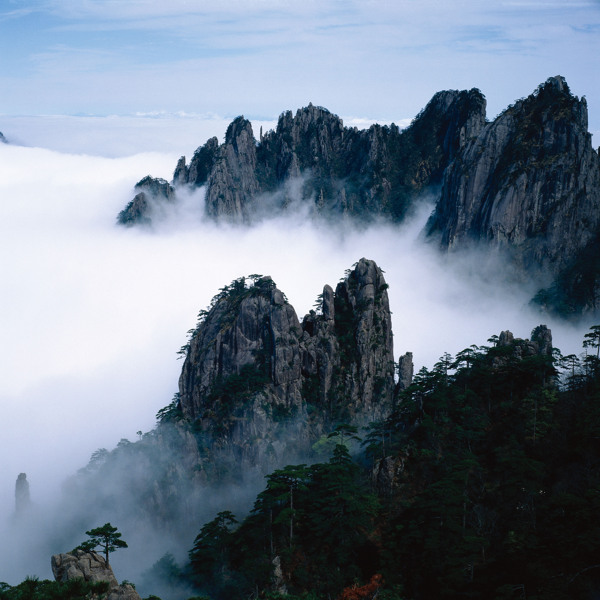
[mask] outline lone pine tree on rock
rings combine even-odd
[[[106,565],[109,565],[109,553],[114,551],[119,548],[128,548],[126,541],[120,539],[122,534],[114,527],[108,522],[102,526],[86,531],[86,535],[90,536],[90,539],[83,542],[79,547],[83,550],[88,552],[93,551],[100,546],[105,555]]]

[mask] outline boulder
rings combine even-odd
[[[71,553],[53,555],[51,559],[51,567],[56,581],[63,582],[80,577],[87,582],[97,582],[104,581],[109,583],[110,587],[106,600],[142,600],[131,584],[119,585],[109,564],[107,564],[104,558],[95,552],[85,552],[81,550],[76,550]]]

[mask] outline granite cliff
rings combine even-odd
[[[172,534],[185,537],[189,521],[196,521],[211,503],[212,489],[236,488],[235,502],[248,504],[267,473],[292,462],[313,460],[313,445],[326,443],[327,435],[341,423],[359,427],[386,417],[393,409],[396,391],[391,323],[387,287],[382,271],[373,261],[362,258],[335,287],[324,286],[318,308],[299,320],[295,311],[270,277],[256,275],[236,280],[221,289],[207,309],[200,312],[197,326],[189,332],[189,339],[180,352],[184,357],[178,392],[170,405],[159,411],[157,427],[134,443],[123,439],[114,451],[98,450],[88,466],[70,480],[66,493],[71,498],[94,497],[96,518],[109,517],[123,522],[148,523],[159,529],[168,526]],[[402,358],[402,386],[409,385],[412,374],[412,354]]]
[[[147,177],[136,185],[136,196],[118,217],[124,225],[149,224],[177,198],[177,188],[206,186],[206,216],[216,220],[246,223],[299,206],[310,215],[344,215],[363,223],[376,217],[401,222],[422,192],[433,191],[439,196],[426,229],[427,236],[438,239],[443,252],[485,247],[499,251],[512,263],[522,279],[534,280],[541,288],[534,301],[545,310],[567,316],[600,310],[600,161],[588,131],[586,100],[572,95],[563,76],[550,77],[533,94],[516,102],[491,122],[486,122],[484,97],[479,90],[438,92],[407,128],[375,125],[366,130],[345,127],[341,119],[323,108],[310,105],[295,112],[283,112],[275,129],[255,138],[250,122],[240,116],[229,125],[223,145],[213,137],[197,150],[188,165],[183,156],[176,166],[172,183]]]
[[[361,425],[384,417],[392,408],[394,388],[394,366],[391,325],[387,288],[382,272],[373,261],[361,259],[337,286],[335,292],[326,284],[320,299],[321,309],[310,313],[300,322],[293,308],[269,277],[254,276],[249,285],[243,277],[223,288],[208,311],[203,311],[184,351],[186,355],[179,383],[179,406],[184,417],[196,423],[196,428],[208,434],[222,446],[229,446],[237,457],[248,464],[264,464],[265,459],[281,463],[292,452],[305,455],[321,434],[329,432],[337,423],[344,422]]]
[[[587,102],[572,95],[563,77],[552,77],[539,87],[534,94],[517,102],[480,130],[478,135],[463,146],[444,174],[441,196],[428,225],[429,235],[439,235],[442,247],[449,250],[463,249],[482,244],[504,251],[524,276],[555,279],[554,292],[562,295],[563,308],[558,307],[558,298],[547,294],[538,296],[539,301],[563,312],[597,308],[598,272],[588,283],[588,290],[576,289],[583,275],[582,258],[599,258],[597,244],[600,221],[600,161],[587,128]],[[567,276],[571,285],[559,284]]]
[[[224,143],[219,145],[216,137],[197,149],[188,166],[183,156],[176,165],[172,186],[206,186],[206,214],[215,219],[246,223],[265,215],[272,215],[294,203],[305,205],[311,212],[321,214],[339,213],[366,218],[381,215],[394,220],[402,220],[419,193],[429,186],[439,184],[445,168],[466,140],[477,134],[485,120],[485,100],[478,90],[466,91],[446,91],[436,94],[408,128],[402,131],[395,125],[386,126],[374,125],[366,130],[345,127],[341,119],[324,108],[311,105],[298,110],[294,116],[290,110],[282,113],[275,128],[256,140],[250,122],[242,116],[235,119],[227,129]],[[122,224],[147,223],[153,216],[133,200],[120,214],[118,220]],[[164,187],[156,197],[169,201],[169,191]]]

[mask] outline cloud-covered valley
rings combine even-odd
[[[580,352],[580,342],[590,322],[571,327],[540,317],[526,308],[534,286],[512,283],[501,260],[481,254],[445,257],[419,236],[435,198],[424,198],[420,209],[406,225],[377,224],[367,228],[341,224],[314,223],[300,212],[260,222],[250,229],[212,224],[202,216],[202,191],[181,195],[179,205],[152,229],[128,229],[116,226],[116,215],[131,198],[134,183],[147,174],[170,179],[178,154],[174,151],[125,155],[110,148],[110,136],[103,134],[104,156],[67,153],[33,147],[0,144],[1,326],[3,344],[0,366],[2,465],[0,472],[0,528],[9,521],[14,507],[14,484],[18,473],[27,472],[33,501],[41,505],[55,500],[63,480],[85,464],[94,449],[114,447],[121,438],[135,439],[138,431],[146,432],[154,426],[156,411],[168,404],[176,391],[181,362],[177,362],[177,350],[186,342],[186,331],[195,325],[197,312],[206,307],[217,290],[243,274],[270,274],[302,319],[326,283],[334,286],[346,269],[363,256],[375,260],[385,271],[391,303],[396,356],[412,350],[416,368],[431,367],[444,352],[455,353],[472,344],[484,345],[490,336],[508,328],[519,337],[528,337],[531,329],[543,321],[553,330],[555,346],[566,352]],[[29,573],[17,569],[0,573],[0,580],[15,583]],[[35,574],[49,578],[49,556],[47,571]],[[136,147],[133,127],[130,147]],[[93,135],[86,143],[94,148]]]

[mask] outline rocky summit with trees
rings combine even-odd
[[[382,364],[366,360],[377,348],[375,309],[387,292],[377,278],[380,271],[370,261],[360,261],[333,294],[325,290],[318,311],[306,317],[296,338],[272,334],[285,321],[298,328],[284,299],[269,280],[258,276],[250,287],[237,282],[223,289],[200,319],[186,346],[180,396],[160,413],[156,432],[101,454],[102,464],[81,472],[77,483],[95,495],[118,465],[136,465],[137,517],[145,510],[158,530],[171,531],[177,522],[158,505],[142,502],[149,490],[160,489],[168,472],[173,510],[186,498],[190,509],[183,522],[197,531],[185,562],[169,552],[147,568],[137,585],[152,597],[175,600],[201,597],[213,599],[256,598],[279,600],[363,599],[416,600],[435,598],[548,598],[558,600],[593,598],[600,587],[598,510],[600,505],[600,326],[593,326],[583,339],[584,354],[563,356],[553,345],[551,332],[544,324],[533,329],[529,339],[515,338],[509,330],[492,336],[486,346],[470,346],[452,356],[445,352],[431,370],[424,368],[390,392],[375,377],[364,413],[351,385],[364,385],[364,366]],[[260,406],[272,422],[264,431],[276,444],[276,425],[302,433],[303,461],[285,461],[293,452],[272,458],[258,493],[239,510],[217,494],[213,516],[199,520],[186,493],[208,488],[214,483],[241,479],[241,470],[233,471],[236,459],[247,471],[262,454],[251,452],[251,439],[234,435],[239,418],[245,427]],[[126,546],[116,528],[109,523],[86,531],[91,538],[73,553],[52,558],[59,584],[72,580],[61,574],[92,560],[108,569],[108,553]],[[249,332],[245,303],[252,304],[257,334],[248,351],[227,341],[242,321]],[[302,365],[296,376],[306,378],[301,386],[292,377],[277,379],[281,360]],[[215,350],[231,371],[218,378],[208,368]],[[118,513],[122,498],[97,496],[98,505]],[[271,410],[287,397],[298,398],[298,412]],[[191,476],[204,470],[203,476],[186,487],[171,484],[185,479],[186,467]],[[17,598],[15,588],[5,587],[0,598]],[[332,361],[340,370],[330,379],[324,375]],[[253,360],[246,376],[244,360],[232,348]],[[218,459],[229,460],[229,470],[220,472]],[[174,454],[160,453],[168,441]],[[372,410],[384,398],[386,410]],[[322,368],[308,368],[313,358]],[[360,290],[367,279],[370,292]],[[371,329],[364,329],[367,313]],[[237,447],[244,438],[249,447]],[[295,425],[299,413],[302,427]]]
[[[134,442],[124,439],[113,450],[97,449],[86,466],[68,480],[61,506],[63,529],[55,538],[79,540],[83,530],[105,520],[77,550],[51,558],[56,582],[29,579],[16,586],[0,584],[0,600],[139,598],[131,584],[117,585],[108,554],[127,545],[109,521],[119,522],[128,540],[141,532],[159,538],[162,556],[146,566],[136,583],[148,599],[383,600],[477,599],[508,600],[591,600],[600,596],[600,327],[594,324],[582,340],[584,353],[562,356],[545,324],[535,327],[527,340],[505,330],[452,356],[440,348],[440,361],[415,373],[410,352],[394,358],[387,283],[380,266],[362,257],[335,286],[325,285],[313,309],[301,319],[270,277],[252,273],[222,287],[191,329],[179,355],[183,359],[178,392],[157,414],[157,426]],[[406,130],[376,125],[365,131],[345,127],[337,116],[315,105],[281,115],[276,129],[255,140],[250,122],[239,116],[228,128],[223,145],[215,137],[199,148],[189,163],[181,158],[171,183],[146,177],[137,184],[133,201],[118,216],[122,226],[149,225],[178,201],[177,189],[206,187],[207,218],[249,224],[301,203],[313,217],[403,221],[427,189],[440,191],[425,233],[447,252],[491,246],[502,251],[523,277],[543,280],[534,304],[564,317],[597,314],[600,285],[600,160],[587,130],[587,102],[572,95],[564,78],[556,76],[488,122],[483,95],[478,90],[439,92]],[[19,507],[27,506],[23,474]]]

